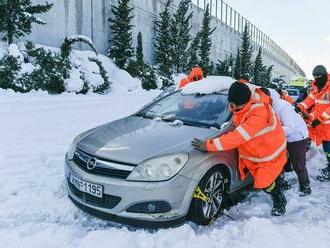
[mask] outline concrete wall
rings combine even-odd
[[[101,53],[106,54],[109,47],[108,39],[110,35],[110,31],[108,19],[111,15],[111,5],[117,3],[117,0],[49,0],[48,2],[54,3],[53,8],[46,14],[39,15],[42,19],[46,21],[48,25],[35,25],[32,34],[26,38],[41,44],[51,46],[58,47],[66,36],[80,34],[89,36],[94,42],[97,48]],[[165,0],[130,0],[134,8],[133,31],[133,45],[136,46],[136,39],[138,32],[142,32],[145,58],[148,62],[153,63],[153,54],[154,24],[158,14],[164,9]],[[241,39],[240,33],[236,30],[225,24],[216,18],[213,18],[212,25],[216,27],[216,31],[212,35],[213,44],[211,58],[215,62],[219,59],[223,59],[231,54],[235,55]],[[264,49],[264,63],[268,65],[275,65],[274,72],[274,76],[285,75],[287,79],[295,76],[302,75],[301,71],[288,62],[288,58],[283,58],[270,50]],[[192,33],[193,37],[197,33],[201,26],[203,15],[203,10],[192,4],[192,8],[194,13],[192,23]],[[179,0],[174,0],[173,12],[178,4]],[[44,3],[44,0],[33,0],[34,3]],[[256,52],[260,44],[255,44]]]

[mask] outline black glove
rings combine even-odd
[[[297,105],[294,110],[296,111],[294,112],[300,113],[301,111],[299,107]]]
[[[206,144],[205,146],[205,141],[195,138],[192,142],[192,146],[196,149],[201,151],[205,151],[203,152],[207,151]]]
[[[313,128],[317,127],[320,123],[321,125],[321,121],[317,119],[313,121],[311,125],[312,125]]]

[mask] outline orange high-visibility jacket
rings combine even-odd
[[[184,87],[191,82],[186,78],[183,78],[180,82],[180,83],[178,88],[180,89]]]
[[[324,141],[330,141],[330,75],[328,75],[328,80],[326,84],[322,90],[318,91],[317,87],[313,87],[312,91],[310,93],[304,101],[298,104],[299,109],[306,113],[308,109],[312,108],[312,110],[309,114],[309,120],[308,118],[309,125],[312,121],[317,119],[321,121],[321,124],[311,130],[310,134],[310,138],[315,142],[317,146],[321,144],[323,140]],[[315,81],[311,84],[315,85]]]
[[[290,103],[290,104],[294,104],[294,102],[293,98],[289,95],[287,91],[284,91],[281,98],[286,101]]]
[[[203,80],[203,73],[202,69],[198,67],[194,67],[190,73],[189,74],[187,78],[184,78],[181,80],[178,88],[180,89],[184,87],[188,84],[197,81],[194,78],[198,77],[200,81],[202,78]]]
[[[191,82],[195,81],[195,79],[193,78],[198,77],[200,81],[202,78],[203,80],[203,72],[201,68],[199,67],[194,67],[191,71],[188,76],[188,80]]]
[[[255,101],[252,97],[248,104],[242,110],[235,112],[233,121],[236,128],[232,131],[222,135],[218,138],[206,140],[206,144],[207,150],[212,152],[228,150],[238,148],[239,156],[239,170],[242,181],[246,178],[248,170],[254,178],[254,188],[263,189],[270,186],[280,174],[287,160],[286,153],[286,139],[284,131],[280,122],[272,107],[268,104],[260,101]]]

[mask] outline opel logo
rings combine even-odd
[[[90,170],[94,169],[95,168],[97,164],[96,159],[92,157],[92,158],[89,159],[87,163],[87,169]]]

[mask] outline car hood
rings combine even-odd
[[[147,159],[165,154],[187,151],[191,148],[191,142],[193,138],[204,138],[216,135],[219,130],[215,129],[204,128],[182,125],[174,125],[173,123],[156,120],[151,120],[136,116],[130,116],[101,126],[93,129],[86,133],[76,146],[83,151],[99,157],[115,161],[131,164],[137,164]]]

